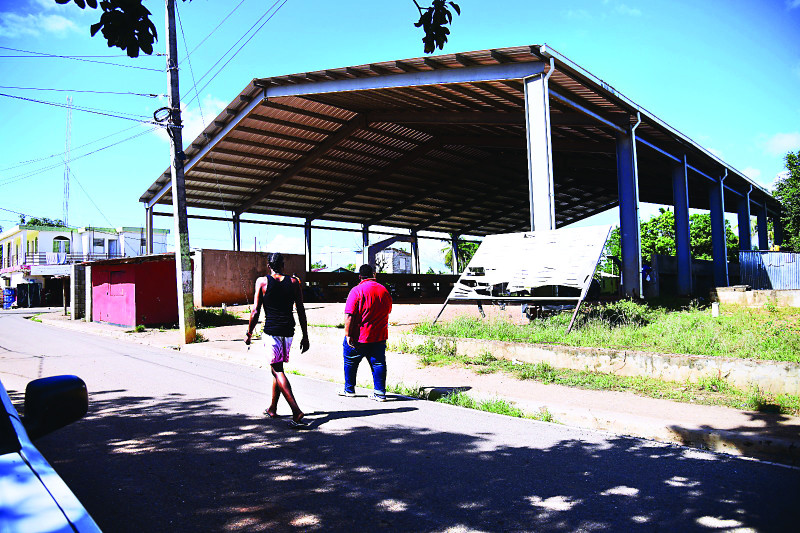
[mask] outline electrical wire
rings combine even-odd
[[[241,0],[219,23],[208,35],[204,38],[190,51],[188,51],[188,47],[185,46],[187,53],[186,57],[179,62],[179,66],[184,60],[188,60],[195,51],[218,30],[225,21],[243,4],[245,0]],[[186,43],[185,36],[184,38],[184,44]],[[177,11],[177,3],[176,5],[176,13]],[[179,13],[177,17],[180,17]],[[182,33],[183,33],[182,27],[181,29]]]
[[[130,116],[124,116],[120,114],[115,114],[111,112],[87,107],[72,106],[73,110],[81,111],[104,116],[134,121],[146,124],[155,124],[152,120],[148,120],[144,115],[138,115],[130,114]],[[0,96],[36,103],[62,108],[66,108],[67,104],[52,102],[50,102],[1,93]]]
[[[261,24],[247,39],[199,90],[195,90],[196,96],[188,101],[187,105],[195,100],[199,95],[222,71],[269,21],[272,19],[288,0],[284,0],[276,9],[275,6],[282,0],[276,0],[258,20],[218,59],[198,81],[198,83],[211,73],[214,69],[225,57],[229,53],[257,26],[269,13],[275,8],[271,15],[265,20]]]
[[[0,49],[31,54],[30,56],[21,56],[25,58],[53,58],[68,59],[85,62],[136,69],[163,73],[165,69],[157,69],[132,65],[128,65],[82,58],[75,56],[68,56],[31,51],[0,46]]]
[[[30,87],[8,86],[0,86],[0,89],[30,90],[37,91],[61,92],[80,93],[100,94],[121,95],[129,95],[153,98],[163,97],[166,95],[159,94],[111,91],[86,90],[76,89],[66,89],[46,88]]]
[[[66,152],[57,153],[30,160],[21,161],[11,166],[3,168],[0,168],[0,172],[10,170],[57,157],[63,158]],[[101,137],[97,139],[72,148],[72,150],[76,150],[104,141],[138,127],[140,125],[136,124],[115,133]],[[130,137],[120,142],[136,137],[137,136]]]
[[[0,181],[0,187],[19,181],[23,180],[62,166],[63,165],[63,161],[47,167],[36,169],[31,171],[6,178],[4,181]],[[159,127],[151,127],[146,130],[121,140],[80,155],[71,158],[71,162],[80,159],[118,145],[128,141],[142,136],[157,130]],[[63,158],[63,153],[61,154]]]
[[[94,201],[92,198],[80,182],[74,172],[70,167],[69,172],[72,177],[82,190],[86,196],[92,204],[97,210],[109,225],[109,227],[115,227],[108,218]]]

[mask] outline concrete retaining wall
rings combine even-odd
[[[432,337],[420,335],[407,334],[403,337],[410,346],[420,345],[431,340],[437,343],[454,345],[458,354],[474,356],[487,352],[498,358],[529,363],[546,362],[554,367],[575,370],[586,370],[625,376],[641,376],[681,382],[686,381],[695,382],[704,377],[720,377],[738,388],[746,389],[752,385],[771,393],[800,395],[800,363],[749,360],[732,358],[666,354],[597,348],[581,348],[473,339]]]
[[[224,303],[228,305],[251,303],[254,294],[255,280],[269,272],[267,262],[268,252],[239,252],[227,250],[217,250],[204,249],[194,251],[194,300],[196,306],[207,307],[216,307]],[[286,274],[297,275],[300,279],[305,280],[305,255],[284,254]]]
[[[712,301],[717,301],[721,304],[740,305],[750,307],[761,307],[768,303],[771,303],[779,307],[800,307],[800,290],[752,290],[742,291],[727,287],[720,287],[711,292]]]

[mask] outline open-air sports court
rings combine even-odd
[[[740,249],[751,250],[751,216],[757,219],[758,243],[767,243],[767,220],[773,221],[775,244],[781,244],[780,204],[764,188],[595,76],[546,45],[531,45],[383,62],[252,80],[244,89],[185,151],[186,204],[209,212],[188,217],[233,223],[233,250],[241,250],[240,226],[245,223],[305,228],[307,282],[333,274],[311,272],[312,229],[361,232],[366,262],[369,246],[401,239],[411,244],[415,277],[420,276],[418,238],[450,239],[454,250],[459,236],[483,236],[501,233],[557,229],[618,206],[622,243],[622,294],[635,297],[642,295],[639,201],[674,207],[678,294],[693,294],[689,220],[689,208],[711,212],[714,285],[730,285],[725,240],[725,212],[738,215]],[[148,250],[152,245],[153,216],[173,216],[155,206],[173,203],[169,168],[140,197],[146,211]],[[278,222],[253,219],[247,215],[287,217]],[[675,94],[691,106],[690,94]]]

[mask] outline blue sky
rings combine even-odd
[[[445,53],[509,46],[547,43],[766,187],[783,168],[783,154],[800,146],[800,0],[680,0],[641,2],[610,0],[580,0],[555,2],[462,0]],[[62,219],[66,109],[28,100],[65,104],[67,94],[73,97],[69,218],[70,225],[140,226],[144,218],[139,196],[169,164],[167,137],[140,123],[165,103],[167,80],[161,55],[130,60],[99,37],[90,38],[89,29],[99,12],[49,0],[0,0],[0,93],[16,97],[0,96],[0,115],[5,126],[0,151],[0,225],[8,229],[19,217],[10,211]],[[254,78],[422,56],[421,32],[412,25],[417,16],[412,0],[353,1],[347,0],[257,0],[229,1],[195,0],[177,3],[183,28],[179,33],[182,96],[186,103],[184,141],[188,142]],[[302,232],[271,227],[244,225],[243,249],[302,250]],[[357,262],[351,251],[361,245],[359,235],[315,232],[314,251],[326,264]],[[192,221],[189,238],[193,247],[229,248],[231,225]],[[145,1],[160,32],[156,52],[164,52],[163,1]],[[443,270],[437,242],[422,246],[423,263]],[[28,52],[65,56],[104,56],[73,59],[34,56]],[[257,31],[248,31],[265,14],[273,17]],[[123,93],[104,94],[33,89],[61,89]],[[171,227],[171,219],[156,218],[157,227]],[[191,90],[199,78],[200,95]],[[79,111],[77,107],[94,109],[98,114]]]

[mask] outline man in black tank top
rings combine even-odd
[[[284,372],[283,363],[289,361],[289,353],[293,338],[295,326],[292,310],[295,305],[303,336],[300,345],[301,353],[306,352],[309,348],[306,316],[302,298],[302,291],[299,278],[284,275],[284,260],[282,254],[274,253],[269,256],[268,261],[271,271],[270,275],[256,279],[254,303],[251,313],[245,343],[250,345],[253,330],[258,321],[262,305],[265,313],[265,322],[262,340],[264,348],[270,357],[271,372],[273,376],[272,401],[265,414],[271,418],[276,418],[278,402],[282,393],[285,397],[292,411],[292,420],[288,423],[292,427],[307,427],[307,423],[303,421],[304,413],[300,410],[294,397],[291,386]]]

